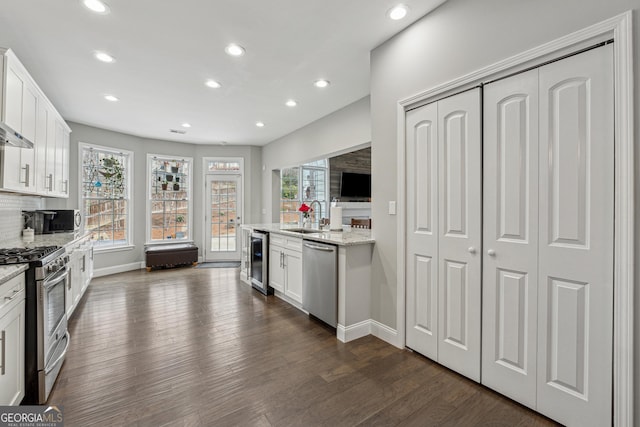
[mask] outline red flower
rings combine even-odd
[[[313,210],[313,209],[304,203],[302,203],[298,210],[301,212],[305,213],[312,212]]]

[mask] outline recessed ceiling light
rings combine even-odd
[[[387,13],[387,15],[390,19],[395,20],[399,20],[403,18],[407,15],[408,11],[408,7],[404,5],[400,4],[390,9]]]
[[[181,126],[185,128],[190,128],[191,126],[191,124],[187,123],[182,123],[182,125]]]
[[[104,96],[105,99],[111,102],[115,102],[119,101],[119,97],[118,99],[116,96],[108,94]]]
[[[293,107],[297,106],[297,102],[295,100],[291,99],[290,99],[286,101],[285,105],[289,107]]]
[[[257,123],[256,121],[256,126],[261,128],[265,126],[265,124],[263,122],[259,121]]]
[[[107,53],[99,51],[96,51],[94,54],[95,58],[103,62],[107,63],[111,63],[115,61],[115,58]]]
[[[110,11],[109,6],[103,2],[99,0],[82,0],[83,5],[92,11],[99,14],[108,14]]]
[[[229,44],[225,48],[226,53],[232,56],[240,56],[244,55],[245,51],[245,49],[241,46],[237,44],[233,43]]]
[[[325,88],[329,86],[330,84],[331,83],[327,80],[323,79],[319,79],[314,82],[314,85],[319,88]]]
[[[205,85],[211,88],[220,88],[221,86],[222,85],[218,82],[210,79],[205,82]]]

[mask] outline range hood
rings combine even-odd
[[[32,149],[34,147],[33,143],[4,123],[0,121],[0,145],[7,145],[15,147]]]

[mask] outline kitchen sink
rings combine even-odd
[[[318,229],[300,228],[292,228],[290,229],[283,229],[280,231],[285,231],[298,233],[305,234],[318,233],[322,233],[323,231]]]

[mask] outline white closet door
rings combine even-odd
[[[534,409],[536,402],[538,251],[538,70],[532,70],[485,86],[484,91],[484,191],[483,258],[482,383]]]
[[[406,278],[407,282],[406,307],[406,342],[407,346],[430,358],[437,360],[438,334],[438,165],[437,102],[408,112],[406,116],[406,145],[407,203],[407,255]]]
[[[575,426],[603,426],[611,424],[612,373],[613,268],[614,138],[613,127],[614,113],[612,44],[540,68],[540,208],[539,276],[538,373],[537,402],[538,411],[564,424]]]
[[[438,101],[439,212],[439,265],[438,270],[439,286],[438,325],[439,331],[438,362],[476,381],[480,380],[481,284],[481,158],[482,154],[481,139],[481,112],[480,89],[472,90]]]

